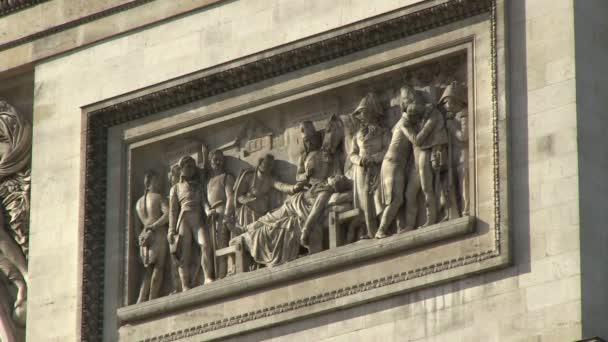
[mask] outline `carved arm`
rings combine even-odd
[[[467,116],[462,116],[459,118],[460,122],[460,129],[455,130],[455,135],[459,142],[467,142],[468,140],[468,121]]]
[[[412,144],[416,146],[419,146],[419,142],[418,142],[416,133],[413,128],[406,124],[402,125],[400,125],[399,128]]]
[[[147,229],[154,230],[167,224],[169,220],[169,205],[167,201],[163,198],[161,198],[161,210],[162,214],[154,223],[144,228]]]
[[[433,130],[435,126],[438,122],[436,115],[434,115],[431,111],[429,117],[425,122],[422,128],[419,133],[418,133],[416,138],[417,142],[421,143],[426,140],[428,136]]]
[[[352,139],[352,150],[349,156],[350,161],[355,165],[363,166],[362,165],[362,159],[360,155],[359,154],[359,147],[356,138],[355,139],[356,134],[354,135]]]
[[[179,200],[177,194],[176,188],[175,186],[171,188],[169,202],[169,229],[168,234],[173,235],[177,234],[177,221],[180,213],[180,209]]]
[[[382,150],[371,155],[370,160],[376,163],[381,163],[385,155],[387,150],[390,143],[391,137],[387,132],[384,132],[382,136]]]
[[[309,177],[310,173],[310,169],[308,173],[306,169],[305,170],[305,165],[306,155],[304,154],[299,157],[297,170],[296,175],[296,181],[300,182],[307,181]]]
[[[226,203],[225,212],[225,216],[229,217],[233,216],[235,211],[234,204],[234,180],[232,176],[233,175],[226,174],[224,188],[225,186]]]
[[[294,185],[286,183],[277,180],[273,180],[273,188],[281,192],[289,194],[294,194],[302,190],[302,186],[300,185],[303,183],[294,184]]]

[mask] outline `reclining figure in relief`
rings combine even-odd
[[[279,207],[271,211],[244,227],[245,232],[235,239],[241,239],[256,263],[268,266],[276,266],[297,258],[300,252],[300,246],[308,246],[313,254],[319,247],[312,248],[310,238],[319,220],[323,215],[326,205],[332,193],[341,191],[348,187],[348,180],[341,176],[335,176],[329,148],[324,149],[322,137],[310,121],[303,121],[300,126],[300,131],[305,150],[301,154],[296,178],[297,183],[291,186],[289,193],[293,194]]]

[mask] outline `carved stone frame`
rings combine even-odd
[[[82,217],[82,269],[81,328],[80,335],[83,340],[94,341],[102,340],[104,328],[104,284],[106,240],[106,211],[108,175],[108,145],[111,128],[184,106],[243,87],[362,51],[473,17],[482,16],[490,22],[490,61],[492,97],[492,150],[495,248],[476,252],[464,258],[440,261],[432,266],[391,275],[369,282],[354,284],[339,291],[319,294],[300,301],[287,303],[262,310],[202,324],[189,329],[171,332],[153,337],[150,341],[171,341],[191,336],[215,338],[269,325],[364,302],[369,299],[347,300],[341,305],[335,305],[336,300],[373,290],[377,292],[404,281],[412,281],[407,290],[412,290],[429,284],[428,275],[436,275],[431,284],[508,265],[511,259],[507,203],[507,187],[506,66],[504,4],[503,0],[431,0],[324,34],[209,69],[83,108],[85,159]],[[331,306],[309,312],[297,311],[310,305]],[[273,316],[294,311],[294,316],[277,319]],[[375,298],[379,298],[402,291],[379,293]]]

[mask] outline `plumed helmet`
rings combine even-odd
[[[378,116],[380,116],[382,112],[382,110],[379,102],[377,96],[373,93],[367,93],[361,100],[355,111],[356,112],[358,112],[364,109],[366,109],[372,113]]]
[[[452,97],[459,100],[463,105],[467,105],[467,101],[466,90],[464,86],[455,81],[452,82],[452,83],[447,86],[439,102],[439,103],[443,103],[447,97]]]

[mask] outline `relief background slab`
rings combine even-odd
[[[126,203],[129,195],[117,189],[128,189],[128,179],[136,179],[151,162],[145,155],[160,151],[159,146],[177,138],[197,136],[219,127],[228,127],[238,118],[273,116],[288,128],[312,112],[320,119],[326,113],[344,114],[355,105],[353,99],[380,79],[397,75],[405,69],[410,69],[446,55],[466,51],[469,92],[469,111],[474,123],[470,130],[471,138],[473,203],[472,213],[476,218],[475,233],[459,239],[446,241],[412,251],[408,250],[338,271],[329,271],[303,279],[288,280],[262,290],[248,291],[246,282],[240,283],[219,302],[213,302],[213,292],[230,282],[239,283],[239,277],[253,277],[247,273],[193,290],[204,304],[179,312],[186,308],[170,305],[177,296],[193,296],[189,292],[121,309],[118,314],[131,320],[120,328],[121,339],[140,340],[151,338],[170,340],[169,334],[178,332],[181,337],[191,334],[195,339],[220,337],[354,305],[505,265],[509,262],[507,214],[504,200],[506,196],[506,152],[506,131],[499,116],[504,117],[504,91],[503,79],[495,73],[494,48],[492,22],[488,13],[478,16],[297,71],[111,128],[108,139],[108,190],[107,203]],[[116,308],[123,306],[125,264],[121,261],[126,252],[126,244],[107,243],[106,248],[106,290],[117,295],[105,297],[105,322],[116,322]],[[125,241],[124,227],[128,220],[128,213],[121,213],[109,204],[106,215],[106,241]],[[149,315],[156,310],[169,312],[160,317]],[[504,60],[498,60],[498,70],[504,71]],[[389,241],[372,242],[379,248]],[[260,276],[271,277],[274,271],[263,270],[266,274]],[[134,193],[142,193],[136,185],[132,188]],[[137,153],[128,151],[144,151],[138,158]]]

